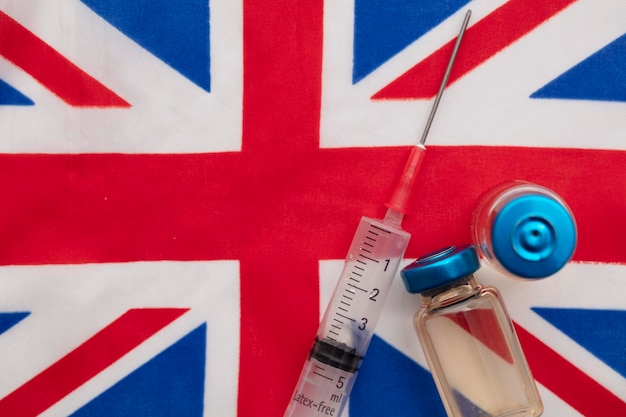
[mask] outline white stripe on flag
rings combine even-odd
[[[622,35],[626,16],[626,2],[581,0],[568,7],[448,87],[445,93],[427,144],[436,145],[478,145],[626,149],[623,133],[626,129],[625,103],[528,98],[537,90]],[[325,21],[321,126],[321,146],[332,148],[344,147],[412,145],[419,139],[432,104],[432,100],[370,100],[372,95],[456,36],[466,9],[459,11],[399,53],[356,84],[352,85],[353,44],[354,0],[336,1],[325,1]],[[499,6],[502,1],[477,0],[468,5],[473,11],[470,27]],[[593,36],[588,35],[593,27]]]
[[[189,153],[237,151],[241,149],[241,132],[243,81],[242,1],[210,0],[211,93],[203,90],[112,26],[80,1],[47,0],[30,2],[4,2],[0,8],[84,71],[113,91],[130,104],[131,108],[75,108],[62,101],[22,70],[0,56],[0,72],[13,86],[34,101],[34,106],[3,106],[0,119],[3,130],[0,152],[13,153],[94,153],[106,152],[135,153]]]

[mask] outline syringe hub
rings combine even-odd
[[[412,149],[399,181],[389,201],[386,205],[389,208],[398,212],[405,213],[407,212],[409,200],[413,186],[418,174],[425,155],[426,147],[422,144],[418,144]]]

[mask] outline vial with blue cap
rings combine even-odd
[[[488,263],[509,276],[526,279],[538,279],[550,276],[559,271],[571,258],[575,250],[577,238],[577,227],[572,211],[561,197],[553,191],[543,186],[523,181],[513,181],[494,188],[482,198],[474,213],[472,228],[473,242],[480,254]]]
[[[540,416],[544,409],[535,383],[509,316],[498,291],[492,287],[483,287],[478,281],[474,273],[480,268],[480,261],[476,250],[471,244],[457,247],[448,247],[419,258],[400,272],[406,289],[410,293],[420,293],[423,303],[414,318],[414,325],[448,417],[477,417],[482,416],[533,417]]]

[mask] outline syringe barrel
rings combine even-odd
[[[383,221],[366,217],[361,218],[345,261],[344,266],[323,318],[317,334],[318,340],[327,340],[350,347],[363,356],[369,344],[392,282],[397,272],[411,235],[400,228],[400,224],[390,224],[386,222],[389,216]]]
[[[343,269],[322,320],[314,343],[284,417],[318,417],[324,415],[339,416],[348,398],[362,360],[372,339],[375,327],[411,236],[400,227],[401,217],[391,209],[385,219],[379,220],[366,217],[361,218],[345,261]]]

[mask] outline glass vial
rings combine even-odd
[[[576,247],[577,231],[575,220],[572,212],[563,199],[550,189],[534,184],[522,181],[513,181],[494,188],[482,198],[474,213],[472,227],[473,242],[482,257],[492,266],[507,275],[520,278],[531,279],[545,278],[559,271],[571,258]]]
[[[414,319],[414,325],[448,417],[513,417],[540,416],[543,411],[543,405],[530,370],[508,314],[496,289],[480,285],[474,274],[480,267],[478,255],[473,245],[467,245],[460,247],[449,247],[420,258],[402,270],[401,275],[408,293],[421,293],[423,304]]]

